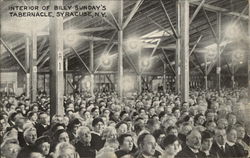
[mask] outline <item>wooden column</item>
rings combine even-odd
[[[53,17],[55,18],[50,18],[49,30],[50,30],[49,42],[50,48],[50,94],[51,98],[50,101],[51,109],[51,113],[50,117],[56,114],[64,115],[63,97],[64,91],[63,70],[63,18],[61,17]],[[56,0],[56,1],[51,0],[50,2],[50,6],[53,7],[56,5],[58,6],[62,6],[64,1],[60,0]]]
[[[235,87],[235,67],[234,63],[235,65],[235,61],[233,57],[233,53],[231,54],[232,66],[231,64],[232,70],[232,77],[231,75],[232,86],[233,90]]]
[[[32,30],[31,37],[31,46],[30,61],[30,65],[31,81],[31,100],[32,102],[36,101],[37,93],[37,64],[36,66],[37,62],[37,35],[35,30]]]
[[[205,90],[208,90],[208,82],[207,77],[208,73],[207,68],[207,54],[205,51],[204,55],[205,63],[205,74],[204,78],[205,84]]]
[[[250,19],[249,17],[248,25],[248,35],[249,39],[248,40],[249,44],[248,51],[248,101],[250,104]],[[248,3],[249,9],[249,15],[250,17],[250,0],[249,1],[249,5]]]
[[[142,73],[141,64],[142,63],[141,58],[142,47],[140,46],[138,54],[138,62],[137,60],[138,64],[137,62],[138,68],[137,82],[138,88],[138,93],[140,94],[142,91],[142,75],[141,77]]]
[[[30,98],[30,75],[29,70],[30,72],[29,67],[30,66],[29,63],[30,65],[29,59],[30,61],[29,57],[30,59],[30,50],[29,52],[30,48],[30,40],[28,36],[26,36],[25,39],[25,67],[27,71],[26,76],[26,85],[25,90],[27,91],[25,91],[27,99],[28,98]]]
[[[64,81],[65,85],[65,95],[69,94],[68,93],[68,74],[66,73],[68,71],[68,58],[66,58],[65,61],[65,71],[66,71],[65,73],[64,71],[65,77],[65,83]]]
[[[180,73],[181,75],[180,66],[180,58],[181,44],[181,40],[180,36],[178,38],[177,36],[176,43],[176,47],[175,64],[175,70],[176,74],[175,81],[175,92],[178,94],[180,94],[181,80]],[[180,4],[181,3],[177,1],[177,34],[180,35],[181,22]]]
[[[221,34],[221,13],[217,13],[217,35],[218,33],[217,40],[217,66],[216,70],[217,76],[217,90],[220,96],[221,84],[221,63],[220,50]]]
[[[122,27],[123,23],[123,0],[119,0],[118,3],[119,3],[118,14],[118,24],[120,28],[119,27],[118,34],[118,95],[121,101],[123,98],[123,31]]]
[[[167,66],[165,62],[163,65],[164,66],[163,70],[164,68],[163,72],[164,70],[163,75],[163,91],[165,94],[166,90],[166,74]]]
[[[189,98],[189,0],[179,0],[178,2],[180,6],[180,48],[181,56],[180,54],[181,64],[180,62],[181,68],[181,92],[182,100],[183,102],[187,102]]]
[[[90,92],[92,97],[94,97],[94,43],[92,39],[89,43],[90,49],[90,72],[91,70],[90,79],[91,80],[90,83],[91,81]]]

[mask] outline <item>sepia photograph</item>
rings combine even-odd
[[[250,158],[250,0],[0,0],[0,137],[0,158]]]

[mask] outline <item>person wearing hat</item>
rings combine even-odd
[[[202,132],[201,150],[200,148],[200,150],[202,157],[207,158],[217,157],[215,155],[211,154],[210,150],[212,146],[213,142],[213,137],[212,133],[208,131],[206,131]]]
[[[43,137],[39,137],[35,142],[35,146],[37,151],[42,154],[45,158],[49,157],[50,147],[50,138],[47,136],[41,136]]]
[[[174,158],[181,149],[181,145],[179,144],[178,137],[174,135],[169,135],[165,137],[163,141],[164,152],[163,153],[162,157],[167,158]]]

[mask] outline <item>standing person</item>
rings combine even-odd
[[[91,136],[92,137],[91,142],[91,146],[93,146],[98,152],[102,147],[103,149],[104,143],[105,145],[105,140],[102,139],[101,135],[103,131],[104,127],[104,121],[100,118],[95,118],[92,123],[92,128],[93,126],[94,131],[92,131]]]
[[[186,140],[186,146],[175,156],[178,158],[196,158],[201,157],[201,154],[199,150],[201,146],[201,135],[199,131],[197,130],[193,130],[187,135]]]
[[[81,158],[95,158],[96,156],[96,150],[91,144],[92,137],[91,134],[90,129],[87,127],[80,127],[77,131],[78,142],[75,144],[76,150],[79,154]]]
[[[174,135],[169,135],[165,137],[163,141],[164,152],[163,153],[162,157],[165,158],[174,158],[180,150],[180,145],[178,139],[178,137]]]

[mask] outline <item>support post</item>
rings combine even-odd
[[[235,67],[234,63],[235,63],[233,56],[233,52],[231,56],[232,63],[231,68],[232,66],[232,78],[231,76],[232,83],[232,87],[234,90],[235,86]]]
[[[205,90],[208,90],[208,85],[207,74],[208,76],[207,67],[207,53],[204,53],[205,65],[205,74],[204,78],[205,82]]]
[[[36,101],[37,93],[37,64],[36,66],[37,60],[37,38],[36,31],[34,30],[32,30],[31,41],[31,46],[30,61],[30,65],[31,81],[31,100],[32,102]]]
[[[180,83],[181,85],[180,76],[180,58],[181,42],[180,31],[181,23],[180,4],[181,3],[177,1],[177,29],[177,34],[179,35],[177,39],[176,40],[176,47],[175,64],[175,73],[176,71],[175,78],[175,92],[178,94],[180,94]]]
[[[64,87],[63,74],[63,18],[61,17],[51,17],[50,20],[49,28],[50,32],[49,42],[50,46],[50,92],[51,98],[50,102],[51,108],[50,116],[54,116],[56,114],[63,115],[64,113],[63,100]],[[63,5],[63,1],[62,0],[58,0],[54,1],[50,0],[50,6],[53,7],[56,5],[58,6],[62,6]]]
[[[248,101],[250,104],[250,17],[248,20],[248,38],[249,36],[248,43],[249,41],[248,47],[249,45],[248,52]],[[249,5],[248,3],[249,9],[249,17],[250,15],[250,1],[248,1]]]
[[[220,97],[221,83],[221,61],[220,57],[221,55],[220,50],[221,34],[221,13],[217,13],[217,35],[218,33],[217,42],[217,54],[218,58],[217,59],[217,67],[216,71],[217,75],[217,90]]]
[[[179,0],[178,2],[180,6],[180,47],[181,57],[180,55],[181,60],[181,64],[180,62],[181,68],[181,92],[182,100],[183,102],[187,102],[189,98],[189,0]]]
[[[90,89],[91,96],[94,97],[94,43],[92,39],[89,43],[90,51],[90,69],[91,73],[90,76],[90,80],[91,84]]]
[[[68,93],[68,81],[67,83],[68,79],[68,74],[66,73],[68,71],[68,58],[66,58],[65,61],[65,71],[66,71],[65,73],[64,71],[65,77],[65,95],[69,94]]]
[[[27,72],[26,75],[26,88],[25,86],[26,91],[25,91],[27,99],[28,98],[30,98],[30,75],[29,70],[30,72],[29,67],[29,63],[30,65],[29,61],[30,51],[29,53],[30,48],[29,50],[30,46],[29,48],[30,44],[30,40],[28,36],[26,36],[25,39],[25,67]]]
[[[163,74],[163,91],[165,94],[166,90],[166,74],[167,66],[165,62],[163,65],[164,66],[163,71],[164,71]]]
[[[123,97],[123,31],[122,27],[123,23],[123,0],[119,0],[118,3],[119,3],[118,18],[118,25],[120,26],[118,32],[118,95],[121,101],[122,101]]]
[[[138,54],[138,70],[137,81],[138,89],[138,93],[141,94],[142,90],[142,75],[141,77],[142,73],[141,64],[142,63],[141,58],[142,47],[140,46]]]

